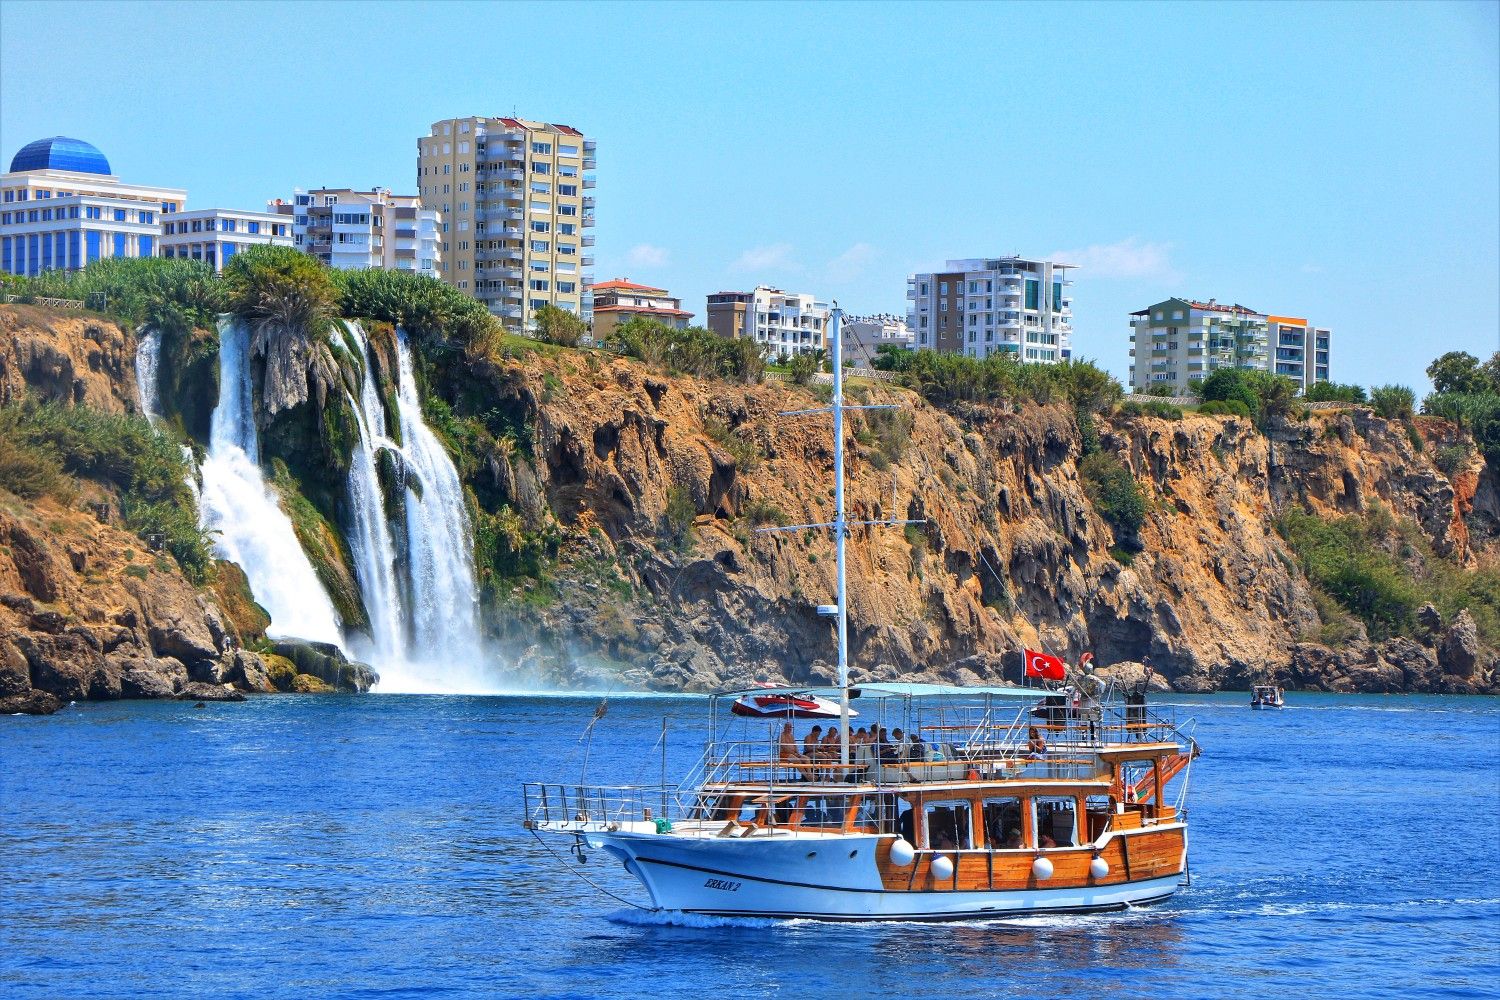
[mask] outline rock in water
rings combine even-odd
[[[1445,673],[1464,678],[1473,678],[1480,659],[1480,650],[1477,627],[1468,609],[1463,609],[1454,619],[1442,637],[1438,649],[1438,659]]]
[[[359,693],[367,691],[378,681],[378,674],[367,664],[350,660],[335,644],[291,638],[278,638],[273,643],[272,652],[294,664],[299,675],[311,675],[335,690]]]
[[[28,714],[37,715],[46,715],[53,714],[61,708],[63,703],[58,697],[46,691],[32,690],[25,693],[0,697],[0,715]]]

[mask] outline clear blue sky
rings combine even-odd
[[[1500,24],[1495,3],[1383,5],[807,5],[85,4],[6,2],[0,8],[0,157],[35,138],[62,133],[95,142],[125,180],[187,188],[190,207],[256,207],[301,185],[378,185],[415,190],[415,141],[438,117],[512,113],[575,125],[599,141],[597,279],[620,276],[669,287],[702,317],[706,292],[767,282],[838,299],[849,311],[905,311],[905,275],[949,257],[1063,252],[1076,263],[1076,351],[1125,375],[1129,311],[1174,294],[1239,301],[1260,310],[1306,316],[1335,330],[1334,377],[1340,381],[1421,383],[1426,360],[1451,348],[1486,356],[1500,345]]]

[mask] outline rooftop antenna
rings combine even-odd
[[[897,519],[849,521],[845,518],[844,447],[844,410],[887,410],[899,408],[894,404],[844,405],[841,337],[842,311],[835,300],[832,304],[829,335],[832,345],[832,397],[828,406],[781,412],[782,417],[828,413],[832,415],[834,453],[835,509],[833,522],[812,523],[758,529],[762,532],[832,529],[836,540],[837,602],[834,606],[819,605],[818,614],[837,618],[838,682],[840,693],[840,764],[846,767],[850,761],[849,696],[847,633],[846,542],[850,526],[913,524],[923,521]]]

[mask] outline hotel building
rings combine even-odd
[[[480,299],[508,330],[531,330],[533,313],[544,304],[559,307],[592,323],[591,265],[594,237],[587,232],[594,224],[594,175],[596,144],[572,126],[512,118],[468,117],[439,120],[417,142],[417,179],[423,203],[441,208],[444,218],[444,254],[439,276],[451,285]]]
[[[197,209],[175,213],[163,220],[158,250],[161,257],[201,260],[213,267],[217,273],[234,254],[252,246],[261,245],[293,246],[292,221],[283,215],[259,212],[217,209]]]
[[[1205,302],[1174,297],[1131,314],[1130,380],[1133,391],[1143,393],[1165,384],[1175,395],[1187,395],[1191,381],[1205,379],[1213,370],[1230,367],[1270,372],[1292,378],[1303,392],[1317,381],[1329,381],[1330,330],[1310,326],[1304,318],[1264,314],[1240,305],[1223,305],[1212,299]]]
[[[640,316],[660,322],[672,328],[681,329],[687,326],[694,314],[681,309],[681,299],[672,296],[664,289],[630,282],[622,277],[593,285],[593,336],[596,341],[602,341],[612,334],[617,326],[633,317]]]
[[[891,314],[875,314],[877,315],[845,317],[841,325],[843,357],[861,366],[869,366],[877,356],[880,346],[892,346],[908,350],[913,347],[914,338],[904,319]]]
[[[911,275],[907,281],[908,325],[914,334],[916,347],[981,358],[1005,352],[1027,362],[1053,363],[1071,357],[1071,299],[1067,290],[1072,283],[1066,274],[1077,265],[1013,257],[948,260],[943,272]]]
[[[337,269],[381,269],[407,271],[432,277],[440,277],[442,216],[414,195],[393,195],[389,189],[356,190],[345,188],[296,189],[290,204],[277,200],[267,207],[275,214],[291,217],[293,245]]]
[[[0,270],[17,275],[35,275],[45,270],[78,268],[105,257],[149,257],[155,254],[164,218],[180,211],[187,197],[184,190],[121,183],[111,172],[109,163],[99,150],[85,141],[56,136],[25,145],[12,159],[9,172],[0,176]]]
[[[829,347],[827,336],[831,315],[830,305],[806,293],[789,293],[762,284],[749,292],[726,291],[710,294],[707,298],[708,328],[721,337],[752,339],[765,347],[769,357],[776,358],[797,353],[808,353]]]

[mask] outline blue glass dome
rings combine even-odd
[[[42,169],[51,169],[107,175],[112,174],[109,164],[103,153],[86,141],[60,136],[30,142],[13,156],[10,168],[11,172]]]

